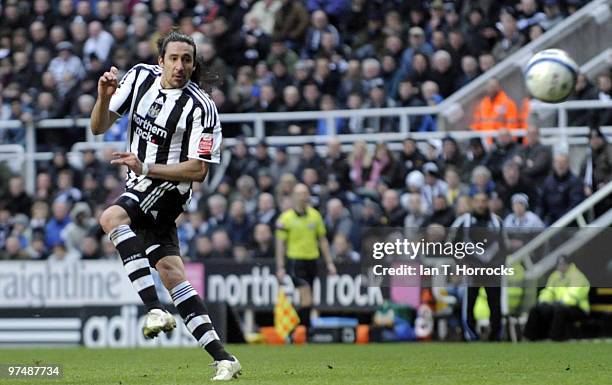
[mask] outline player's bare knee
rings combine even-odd
[[[100,217],[100,224],[105,233],[109,233],[118,226],[125,224],[130,224],[130,220],[129,217],[123,208],[114,205],[104,210]]]

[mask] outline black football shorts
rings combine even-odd
[[[175,255],[180,256],[180,250],[175,220],[183,211],[183,206],[186,201],[188,194],[181,194],[174,183],[156,180],[151,180],[151,183],[138,183],[125,191],[114,203],[126,211],[131,220],[131,227],[144,243],[151,266],[155,266],[160,259],[166,256]]]

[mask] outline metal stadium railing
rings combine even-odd
[[[255,128],[252,136],[246,137],[247,144],[254,144],[265,138],[269,145],[278,145],[297,146],[310,142],[323,146],[334,135],[344,144],[343,149],[349,151],[355,140],[365,140],[372,143],[381,142],[389,142],[392,149],[399,149],[404,138],[411,137],[418,141],[425,141],[431,139],[440,139],[449,134],[461,141],[474,137],[483,137],[494,136],[495,132],[463,130],[459,131],[411,132],[410,117],[426,115],[438,116],[442,111],[441,106],[427,107],[320,111],[278,113],[220,114],[221,121],[225,123],[247,123]],[[12,160],[23,159],[23,172],[26,177],[27,190],[32,193],[34,186],[35,162],[51,160],[52,152],[36,152],[36,134],[38,130],[64,128],[82,128],[88,141],[73,150],[77,151],[87,148],[100,149],[111,144],[102,140],[102,136],[93,136],[89,129],[89,119],[49,119],[25,125],[18,120],[0,121],[0,131],[10,129],[25,129],[25,143],[23,152],[15,147],[5,147],[6,144],[0,145],[4,154],[14,154]],[[543,141],[547,144],[556,144],[561,140],[563,146],[581,145],[587,143],[585,135],[588,127],[568,127],[568,110],[576,110],[612,108],[612,101],[587,100],[585,101],[572,101],[556,104],[532,102],[531,107],[532,114],[547,113],[555,113],[557,122],[554,128],[542,128]],[[353,134],[335,135],[335,123],[337,118],[348,118],[351,117],[373,118],[386,117],[398,118],[399,123],[399,132]],[[266,136],[264,128],[267,122],[316,120],[325,119],[331,128],[326,135],[270,136]],[[234,145],[236,139],[228,138],[223,141],[226,148]],[[609,136],[612,132],[606,126],[603,131]],[[523,130],[517,130],[515,135],[524,136]],[[4,155],[0,160],[5,160],[8,155]],[[122,145],[115,143],[119,149]]]

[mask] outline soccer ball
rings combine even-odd
[[[544,102],[553,103],[557,103],[562,101],[568,97],[573,91],[575,86],[578,72],[578,67],[574,60],[564,51],[560,49],[547,49],[536,54],[529,60],[524,69],[525,84],[531,96]]]

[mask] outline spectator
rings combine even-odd
[[[277,13],[283,5],[282,1],[278,0],[259,0],[254,3],[251,8],[249,12],[245,17],[254,17],[258,19],[262,29],[267,35],[272,35],[276,22]]]
[[[10,211],[11,215],[15,215],[19,213],[28,215],[32,204],[32,200],[25,190],[25,184],[22,176],[12,176],[8,182],[8,190],[7,194],[3,199],[6,208]]]
[[[501,128],[498,132],[498,136],[494,139],[495,146],[488,156],[486,163],[487,168],[491,171],[494,181],[498,181],[502,176],[502,167],[507,161],[512,159],[515,153],[518,149],[518,146],[510,134],[510,131],[506,128]]]
[[[444,181],[440,179],[440,172],[438,166],[432,162],[428,162],[423,165],[423,171],[425,178],[425,182],[421,190],[421,194],[428,213],[433,212],[434,206],[434,198],[437,196],[446,196],[448,188],[448,185]]]
[[[83,54],[85,58],[94,53],[100,60],[104,62],[108,59],[111,48],[113,46],[114,40],[113,35],[103,29],[105,28],[100,21],[93,21],[88,25],[89,37],[85,42],[85,46],[83,48]]]
[[[281,0],[282,5],[276,13],[273,31],[273,37],[279,39],[286,39],[289,47],[296,49],[300,47],[304,39],[310,20],[308,13],[301,2],[290,0]]]
[[[278,215],[278,213],[276,209],[273,194],[265,192],[259,195],[258,200],[258,204],[256,214],[256,223],[261,223],[271,225],[274,223]]]
[[[503,60],[521,48],[525,42],[525,38],[519,31],[517,24],[517,13],[515,9],[511,7],[504,7],[500,15],[500,21],[497,26],[501,32],[502,38],[493,48],[492,54],[498,62],[499,61]]]
[[[250,244],[254,225],[252,219],[247,213],[244,201],[240,200],[235,200],[231,202],[227,223],[225,227],[233,244]]]
[[[82,193],[79,189],[74,186],[73,177],[73,173],[71,169],[61,169],[58,174],[57,185],[57,189],[55,197],[55,200],[64,202],[73,203],[77,202],[82,200]]]
[[[365,118],[358,116],[352,116],[347,119],[346,126],[346,130],[350,133],[361,133],[365,132]],[[364,105],[362,95],[358,92],[352,92],[348,95],[347,102],[347,108],[352,110],[356,110],[361,109]]]
[[[279,181],[282,174],[292,173],[295,168],[292,160],[289,156],[287,152],[287,147],[281,146],[276,148],[275,155],[272,159],[272,163],[270,167],[270,171],[275,181]]]
[[[422,28],[418,26],[413,26],[409,31],[409,45],[402,54],[401,65],[400,67],[402,72],[407,75],[412,75],[413,59],[417,52],[426,55],[433,55],[433,49],[430,44],[425,41],[425,34]]]
[[[363,108],[382,108],[395,107],[395,101],[386,95],[384,82],[380,77],[377,80],[372,82],[368,95],[369,97],[364,104]],[[397,130],[397,124],[396,119],[392,118],[371,117],[366,119],[366,129],[375,132],[392,132]]]
[[[418,148],[415,140],[411,138],[407,138],[403,140],[403,146],[402,150],[399,155],[399,160],[401,163],[406,174],[406,175],[410,172],[416,170],[420,170],[422,166],[425,162],[425,157]]]
[[[272,259],[275,255],[273,233],[272,235],[271,225],[262,223],[255,225],[253,237],[255,244],[255,249],[253,254],[253,258]]]
[[[257,174],[257,186],[259,194],[266,193],[272,193],[274,189],[274,180],[271,173],[269,169],[265,168],[260,168]]]
[[[498,180],[495,186],[495,192],[502,202],[507,214],[512,208],[511,198],[517,194],[523,194],[527,196],[528,202],[537,202],[537,193],[534,187],[525,181],[521,176],[519,164],[511,160],[507,160],[502,167],[502,178]]]
[[[0,254],[0,260],[24,260],[29,259],[30,256],[23,249],[18,238],[14,236],[9,236],[6,240],[4,246],[4,250]]]
[[[360,257],[359,253],[354,250],[352,245],[349,241],[347,236],[340,233],[335,235],[331,244],[331,252],[334,263],[338,263],[349,262],[355,263],[360,261]]]
[[[463,170],[466,166],[467,159],[465,157],[461,152],[459,146],[457,142],[454,138],[450,136],[446,136],[443,140],[442,152],[438,163],[440,164],[443,173],[448,167],[453,167],[458,170]]]
[[[480,75],[478,64],[475,57],[470,55],[466,55],[461,58],[461,74],[457,79],[456,90],[466,85]]]
[[[597,99],[604,101],[608,101],[612,100],[612,79],[610,73],[602,73],[597,76]],[[594,123],[599,126],[605,126],[612,125],[612,113],[608,108],[603,110],[599,110],[595,115],[596,117]]]
[[[518,113],[516,104],[503,90],[498,80],[493,78],[488,81],[486,89],[486,94],[477,105],[474,112],[474,117],[470,128],[477,131],[485,131],[498,130],[502,128],[513,129],[518,127]]]
[[[558,0],[543,0],[544,8],[545,19],[544,19],[538,23],[545,31],[551,29],[563,20],[563,16],[560,9]]]
[[[65,245],[66,249],[70,252],[78,253],[83,240],[86,236],[96,224],[96,220],[91,215],[91,210],[87,204],[83,202],[76,203],[70,212],[70,221],[62,231],[61,230],[60,236]]]
[[[52,253],[49,255],[48,260],[53,263],[71,263],[80,260],[80,256],[77,252],[67,250],[67,249],[63,242],[59,242],[52,247]]]
[[[421,107],[425,106],[425,103],[419,94],[419,90],[413,86],[412,82],[407,77],[399,82],[398,88],[397,99],[398,106],[407,107]],[[424,127],[423,126],[424,119],[420,116],[409,116],[410,131],[423,131]]]
[[[208,228],[210,233],[214,232],[217,228],[224,228],[228,222],[228,218],[226,214],[227,206],[227,200],[222,195],[216,194],[209,197],[207,202],[209,211]]]
[[[546,19],[546,15],[538,10],[538,3],[534,0],[521,0],[518,6],[520,10],[518,14],[517,27],[521,33],[526,34],[529,29],[534,25],[538,25]]]
[[[25,251],[28,255],[29,259],[36,260],[45,260],[49,257],[49,253],[45,244],[44,237],[38,234],[33,236],[28,247],[27,247]]]
[[[540,202],[538,216],[544,220],[547,225],[551,225],[555,222],[584,199],[583,190],[583,184],[577,177],[573,175],[569,168],[569,157],[565,154],[558,154],[554,156],[552,173],[545,179],[540,194]]]
[[[233,258],[231,247],[231,240],[228,234],[224,229],[218,229],[212,232],[211,241],[213,250],[211,254],[211,258],[216,259],[223,259],[227,260]]]
[[[201,234],[196,236],[193,243],[194,245],[192,249],[190,249],[190,254],[193,261],[204,262],[212,257],[213,247],[210,238],[205,235]]]
[[[253,163],[253,159],[243,138],[239,138],[236,143],[232,149],[230,162],[226,173],[234,182],[244,173],[248,173],[252,171]]]
[[[597,126],[590,128],[589,137],[589,147],[582,163],[580,176],[584,184],[584,196],[588,197],[612,180],[612,150],[609,146],[605,137]],[[599,216],[608,210],[612,204],[609,197],[595,206],[595,215]]]
[[[483,73],[489,70],[495,66],[496,62],[495,58],[489,53],[484,53],[478,57],[478,61],[480,72]]]
[[[528,143],[520,149],[512,159],[519,164],[521,168],[521,173],[525,178],[526,182],[534,186],[541,186],[550,171],[552,160],[552,153],[550,147],[540,143],[540,138],[539,127],[531,125],[527,128],[526,138]]]
[[[343,190],[350,190],[349,167],[345,156],[342,152],[341,143],[338,138],[332,137],[327,144],[327,154],[323,160],[324,164],[323,168],[325,179],[329,175],[334,174],[337,178]]]
[[[341,234],[347,236],[349,235],[352,227],[352,223],[348,211],[339,199],[334,198],[329,200],[327,203],[325,212],[324,221],[327,231],[327,237],[330,242],[331,243],[337,234]]]
[[[408,194],[407,203],[407,214],[404,221],[404,233],[408,239],[415,240],[419,234],[420,230],[428,219],[427,213],[420,194],[413,192]]]
[[[29,227],[31,231],[32,238],[36,235],[44,235],[45,231],[45,227],[47,223],[49,216],[49,206],[46,202],[42,201],[35,201],[31,208],[31,217]]]
[[[53,76],[57,85],[59,94],[61,97],[65,97],[72,88],[81,80],[85,77],[85,69],[80,59],[73,54],[74,47],[73,47],[72,43],[65,41],[57,45],[58,56],[52,59],[49,65],[48,69]]]
[[[453,167],[447,167],[445,171],[444,181],[448,184],[446,198],[449,205],[454,206],[460,196],[468,194],[468,189],[461,181],[459,173],[457,169]]]
[[[101,259],[102,255],[100,252],[100,248],[98,240],[93,236],[90,235],[83,237],[77,250],[80,251],[81,257],[80,259],[85,260],[97,260]]]
[[[332,18],[337,21],[342,18],[342,17],[348,9],[350,1],[346,0],[336,0],[332,1],[322,0],[307,0],[307,8],[310,12],[315,13],[319,10],[323,11]]]
[[[277,188],[275,194],[275,199],[277,203],[282,203],[283,199],[291,196],[293,188],[297,184],[297,180],[294,173],[285,173],[281,175],[278,181]],[[283,211],[282,209],[279,205],[279,210]]]
[[[257,193],[256,186],[254,178],[249,175],[242,175],[236,182],[236,192],[234,198],[240,200],[244,202],[246,213],[251,214],[255,212],[257,204],[257,199],[256,195]]]
[[[495,184],[492,180],[490,171],[484,166],[478,166],[473,169],[471,176],[471,184],[469,192],[469,196],[473,196],[478,193],[484,193],[489,196],[493,192],[495,188]]]
[[[438,86],[440,95],[444,98],[448,97],[455,91],[457,82],[457,74],[452,67],[452,61],[451,56],[446,50],[439,50],[433,55],[432,64],[431,80],[435,82]]]
[[[522,193],[515,193],[511,199],[511,212],[505,218],[503,223],[510,239],[510,243],[515,250],[521,247],[531,239],[536,234],[542,230],[545,226],[541,219],[533,212],[529,210],[529,199],[527,195]]]
[[[432,213],[423,224],[424,228],[432,224],[438,224],[444,227],[450,227],[455,219],[455,213],[452,207],[450,207],[447,200],[445,196],[440,195],[434,197],[433,207],[433,211]]]
[[[370,171],[368,175],[368,179],[365,186],[370,189],[375,189],[379,184],[381,182],[392,188],[397,188],[403,184],[403,172],[401,168],[401,164],[395,159],[395,157],[386,144],[380,142],[376,147],[374,157],[372,160]]]
[[[388,189],[383,193],[382,200],[382,205],[383,211],[380,218],[380,224],[387,227],[403,227],[405,222],[405,218],[407,213],[400,205],[399,195],[396,190]]]
[[[556,341],[563,341],[571,336],[570,330],[572,325],[586,317],[590,310],[588,296],[590,285],[586,277],[573,263],[568,263],[566,255],[558,258],[557,268],[549,277],[545,288],[540,292],[537,305],[530,310],[524,334],[527,339],[534,341],[551,338]]]
[[[597,91],[586,75],[583,73],[579,73],[576,80],[574,91],[569,98],[571,100],[589,100],[598,99],[598,95]],[[568,110],[568,126],[583,126],[588,124],[593,121],[593,113],[584,113],[587,111],[581,110]],[[600,109],[598,113],[602,112]]]
[[[102,259],[111,260],[115,260],[120,257],[119,256],[119,255],[115,248],[113,244],[108,237],[103,237],[101,238],[102,248],[101,246],[102,254]]]
[[[325,33],[329,33],[333,36],[334,46],[338,45],[340,41],[340,37],[338,31],[333,25],[329,23],[327,15],[324,11],[316,10],[311,14],[311,25],[307,32],[306,39],[304,46],[304,50],[302,54],[303,58],[313,58],[321,46],[322,36]]]
[[[69,206],[67,203],[60,201],[55,201],[52,206],[52,213],[53,215],[45,227],[45,240],[47,247],[52,248],[63,242],[61,237],[61,233],[71,221],[69,214]]]

